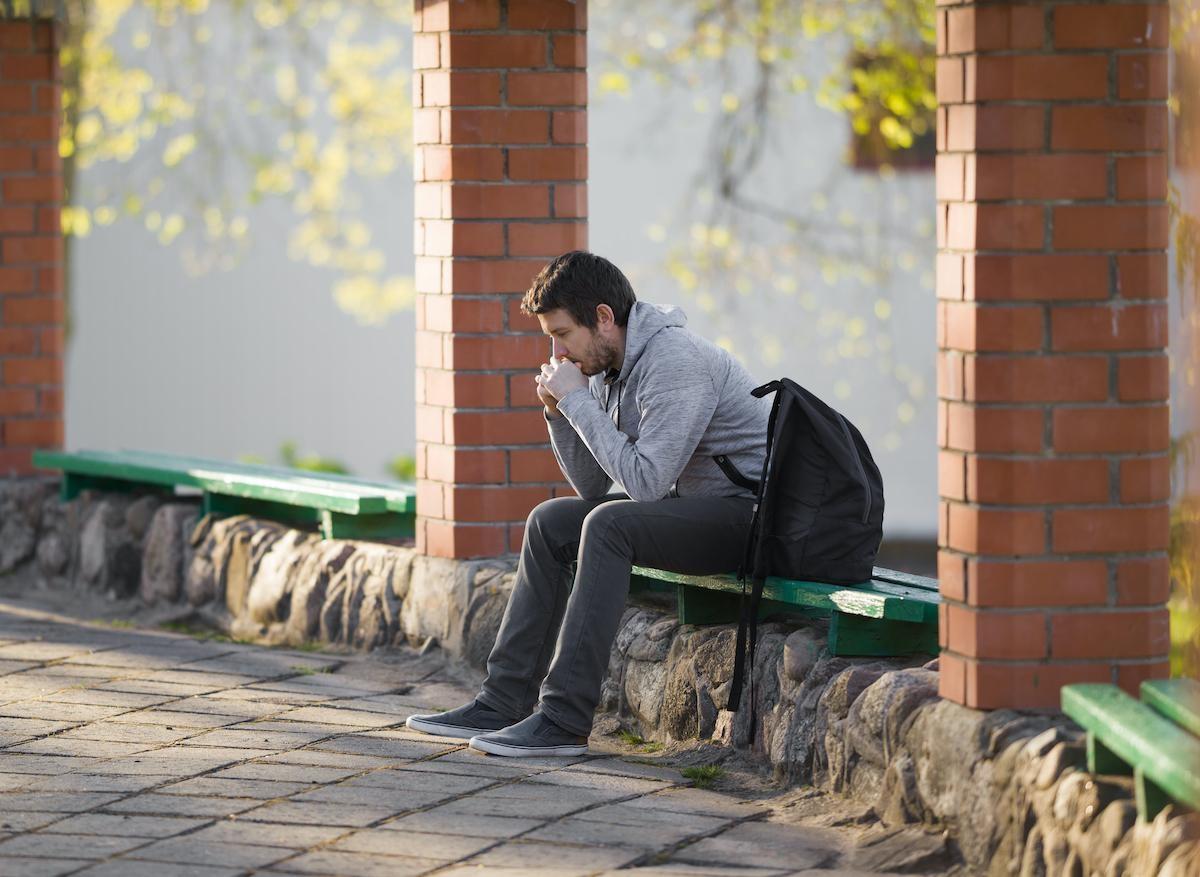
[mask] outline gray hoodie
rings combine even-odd
[[[550,439],[559,465],[578,494],[587,500],[603,497],[614,481],[632,500],[651,501],[671,496],[750,496],[750,492],[732,483],[712,458],[724,454],[739,472],[756,482],[761,475],[771,398],[757,399],[750,392],[758,384],[728,352],[685,329],[686,315],[676,307],[636,302],[628,320],[624,360],[618,376],[592,375],[588,387],[574,390],[557,403],[561,418],[549,420]]]

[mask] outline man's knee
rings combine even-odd
[[[597,539],[609,540],[613,538],[621,539],[629,532],[629,528],[636,525],[636,503],[629,501],[619,501],[602,504],[589,512],[583,522],[581,533],[584,541],[593,541]]]
[[[560,542],[564,538],[573,539],[578,537],[580,527],[585,513],[582,506],[589,504],[576,497],[557,497],[542,502],[531,511],[526,522],[525,539],[536,538],[553,543]]]

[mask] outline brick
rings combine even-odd
[[[61,215],[61,209],[57,206],[42,206],[37,208],[37,231],[42,234],[54,233],[55,234],[61,234],[62,230]]]
[[[1118,605],[1162,605],[1168,600],[1171,587],[1169,558],[1163,555],[1155,557],[1137,558],[1117,562],[1116,581],[1117,601]]]
[[[36,329],[16,329],[0,326],[0,357],[15,355],[28,355],[37,352],[38,344],[38,334]]]
[[[427,69],[439,67],[441,63],[440,54],[440,36],[435,33],[426,34],[420,33],[414,33],[413,40],[413,65],[415,69]]]
[[[63,380],[63,365],[61,357],[31,357],[27,358],[9,358],[2,361],[4,383],[11,387],[46,385],[60,385]]]
[[[1165,153],[1151,156],[1118,157],[1116,161],[1117,197],[1122,200],[1162,200],[1167,197],[1168,185],[1167,161]]]
[[[584,30],[587,24],[586,3],[575,0],[521,0],[521,2],[513,3],[509,9],[507,23],[509,28],[519,30]]]
[[[35,105],[39,111],[57,114],[61,105],[62,89],[57,84],[43,85],[35,85]],[[57,116],[55,115],[55,123],[57,126]]]
[[[507,315],[506,328],[510,332],[542,334],[541,326],[536,316],[526,314],[521,311],[522,296],[512,296],[507,303]],[[549,346],[550,340],[547,338],[545,343]]]
[[[0,206],[0,234],[19,233],[29,233],[34,231],[35,225],[35,210],[31,207],[12,207]]]
[[[496,256],[504,254],[504,227],[502,223],[462,221],[424,220],[416,222],[416,226],[424,226],[424,247],[422,253],[429,256]]]
[[[513,450],[509,452],[510,477],[513,482],[562,482],[563,475],[552,452],[547,449],[529,450]]]
[[[427,477],[434,481],[470,484],[505,483],[507,479],[506,453],[502,450],[465,450],[443,445],[430,445],[427,449]]]
[[[447,199],[446,186],[441,183],[419,182],[414,185],[414,217],[420,219],[433,219],[450,218],[450,214],[444,209],[444,203]]]
[[[0,58],[0,80],[49,80],[54,78],[56,68],[55,57],[47,54],[32,54],[30,55],[7,55]]]
[[[967,561],[968,603],[977,606],[1019,608],[1034,607],[1104,605],[1108,598],[1108,565],[1102,560],[1009,561],[970,557]]]
[[[16,389],[0,387],[0,416],[22,415],[36,413],[38,409],[38,402],[37,391],[32,389]]]
[[[1022,555],[1040,555],[1046,553],[1046,515],[1043,511],[981,508],[958,503],[949,503],[949,530],[947,547],[970,554],[1017,556]]]
[[[553,497],[548,487],[517,487],[513,486],[495,487],[452,486],[447,488],[447,518],[463,522],[516,521],[525,520],[536,505]]]
[[[500,23],[500,0],[471,0],[467,3],[460,0],[433,0],[424,5],[422,12],[421,29],[426,32],[453,30],[496,29]]]
[[[1151,53],[1123,54],[1118,57],[1118,98],[1122,100],[1166,100],[1169,90],[1168,67],[1168,57],[1166,52],[1149,52]]]
[[[981,201],[1021,199],[1039,200],[1054,199],[1095,199],[1108,197],[1108,162],[1106,156],[1091,154],[1004,155],[981,154],[974,161],[973,197]]]
[[[1169,244],[1169,218],[1165,204],[1148,206],[1063,206],[1054,208],[1053,247],[1063,250],[1080,249],[1165,249]]]
[[[530,286],[533,279],[545,264],[545,259],[525,259],[521,260],[480,260],[476,261],[448,260],[444,263],[443,288],[445,292],[470,294],[485,293],[489,294],[524,293]]]
[[[1139,253],[1117,255],[1116,290],[1119,296],[1126,299],[1165,299],[1168,291],[1168,257],[1166,253]]]
[[[422,171],[421,178],[425,180],[471,180],[498,181],[504,178],[504,153],[502,149],[493,147],[463,147],[423,146],[416,150],[421,155]]]
[[[64,394],[62,388],[47,388],[43,387],[38,391],[39,399],[39,409],[42,414],[56,414],[61,417],[64,411]]]
[[[965,76],[963,59],[940,57],[936,59],[935,82],[935,94],[937,102],[943,105],[947,104],[962,103],[964,99],[964,82]]]
[[[1118,686],[1132,697],[1140,699],[1140,686],[1143,681],[1150,680],[1166,679],[1170,678],[1170,660],[1152,660],[1150,661],[1134,661],[1115,665]]]
[[[524,369],[537,370],[547,359],[549,341],[541,336],[519,335],[493,335],[489,336],[455,335],[449,338],[449,355],[445,356],[445,367],[449,369],[491,370],[512,369]]]
[[[10,237],[0,240],[0,259],[9,264],[26,263],[41,263],[61,260],[63,256],[63,246],[61,237],[37,236]]]
[[[1111,681],[1111,672],[1106,662],[1047,663],[995,663],[987,661],[967,661],[964,668],[966,693],[965,706],[977,709],[1020,708],[1058,710],[1060,706],[1060,692],[1063,685],[1079,683],[1099,683]]]
[[[588,214],[587,185],[583,184],[576,185],[570,184],[560,184],[553,187],[554,196],[553,203],[553,213],[555,217],[564,218],[586,218]]]
[[[585,144],[587,140],[587,113],[580,111],[552,111],[552,127],[551,142],[558,144]]]
[[[61,261],[53,264],[43,264],[38,269],[37,291],[45,295],[56,296],[61,295],[63,290],[63,274]]]
[[[586,36],[573,34],[555,34],[552,39],[552,52],[553,62],[556,67],[573,68],[586,68],[587,63]]]
[[[1045,38],[1045,21],[1042,7],[1035,5],[1006,5],[992,7],[980,6],[949,10],[947,14],[946,37],[946,51],[952,54],[971,52],[1042,48]]]
[[[971,356],[966,358],[964,370],[964,396],[967,401],[990,402],[1024,402],[1099,401],[1108,398],[1108,362],[1106,357],[1035,356],[1019,357]]]
[[[34,104],[34,87],[29,84],[0,84],[0,113],[28,113],[32,111]],[[9,121],[5,118],[6,127]]]
[[[7,115],[3,117],[3,125],[0,129],[0,142],[13,143],[29,142],[34,143],[55,140],[58,132],[56,117],[47,114],[23,116]]]
[[[501,78],[498,72],[439,71],[422,73],[422,105],[426,107],[459,106],[498,106],[501,101]]]
[[[450,216],[457,218],[547,218],[551,215],[549,187],[544,185],[472,185],[456,183],[450,187]]]
[[[462,333],[487,332],[495,333],[503,330],[503,306],[501,300],[493,299],[463,298],[447,296],[431,297],[426,298],[426,328],[437,332],[458,332]]]
[[[438,370],[427,370],[424,374],[426,400],[431,404],[457,408],[506,408],[507,404],[505,376],[500,374],[477,374]]]
[[[544,444],[549,440],[545,420],[536,411],[456,412],[451,413],[449,418],[451,427],[445,439],[447,443],[463,446],[494,445],[513,445]]]
[[[1058,6],[1054,10],[1054,44],[1056,48],[1075,49],[1106,48],[1132,48],[1167,47],[1169,34],[1169,7],[1165,4],[1082,4]]]
[[[0,266],[0,294],[21,293],[27,293],[35,291],[35,276],[32,268],[22,267],[8,267]]]
[[[442,142],[441,116],[442,110],[435,109],[414,109],[412,115],[414,144],[437,144]]]
[[[962,501],[966,499],[965,484],[965,459],[963,454],[944,450],[938,453],[938,493],[943,498]]]
[[[57,202],[62,200],[62,181],[60,177],[54,176],[36,176],[32,177],[11,177],[3,180],[0,184],[4,201],[9,203],[24,202]]]
[[[1051,617],[1051,655],[1056,658],[1107,658],[1154,657],[1165,655],[1169,648],[1168,615],[1165,609],[1152,610],[1118,610],[1088,612],[1084,611],[1056,614]]]
[[[938,253],[936,257],[936,293],[938,298],[958,301],[962,299],[964,294],[964,258],[961,254],[945,253]]]
[[[966,697],[965,669],[966,663],[960,658],[948,652],[943,652],[939,657],[938,690],[939,696],[957,703],[965,703]]]
[[[936,198],[940,201],[959,201],[965,199],[964,176],[964,167],[965,159],[962,154],[952,153],[938,154],[935,161],[935,186]]]
[[[1053,512],[1053,550],[1057,553],[1102,553],[1156,551],[1166,550],[1169,540],[1169,508],[1165,505],[1147,508],[1061,509]]]
[[[60,447],[63,442],[63,424],[61,418],[40,419],[21,418],[8,420],[3,423],[3,440],[5,444],[16,446],[30,446],[43,448]]]
[[[1168,339],[1168,313],[1166,304],[1152,304],[1119,307],[1091,306],[1058,307],[1051,309],[1051,329],[1052,349],[1059,351],[1106,351],[1156,349],[1165,347]]]
[[[425,523],[424,532],[419,531],[418,551],[429,556],[462,559],[481,557],[495,557],[507,551],[507,529],[503,526],[460,525],[445,521],[430,520]]]
[[[939,350],[935,359],[936,387],[938,398],[952,400],[962,400],[964,395],[963,362],[963,355],[955,351]]]
[[[40,352],[43,354],[53,354],[60,355],[65,352],[65,330],[60,326],[44,328],[39,331],[39,340]]]
[[[35,168],[40,172],[57,175],[61,173],[62,167],[62,159],[58,152],[57,144],[49,146],[34,146]]]
[[[417,507],[423,517],[438,518],[446,518],[444,483],[427,480],[420,480],[417,485]]]
[[[940,596],[945,600],[953,600],[961,602],[966,601],[966,565],[967,561],[966,556],[940,548],[938,552],[937,567],[937,577]]]
[[[1042,410],[1025,408],[982,408],[960,403],[951,403],[946,410],[947,446],[959,450],[987,453],[1035,453],[1042,451],[1043,441],[1044,415]]]
[[[34,152],[29,146],[0,146],[0,172],[17,171],[27,171],[34,169]]]
[[[1039,612],[1011,613],[988,609],[982,610],[950,603],[947,609],[949,632],[948,647],[958,654],[973,657],[1009,659],[1032,659],[1044,657],[1047,653],[1045,617]]]
[[[1169,501],[1171,494],[1171,470],[1169,458],[1166,454],[1122,460],[1119,469],[1120,498],[1123,503],[1148,503]]]
[[[64,316],[64,305],[62,299],[38,296],[29,298],[8,298],[3,301],[2,317],[0,324],[10,326],[48,324],[61,324]]]
[[[541,110],[497,110],[452,109],[441,111],[449,119],[448,136],[443,138],[447,142],[458,144],[531,144],[548,142],[550,132],[548,112]]]
[[[537,386],[533,374],[521,374],[508,376],[508,394],[511,407],[515,409],[536,407],[540,410],[543,406],[536,393]]]
[[[946,333],[945,346],[966,351],[1005,351],[1014,352],[1039,350],[1043,343],[1043,310],[1039,307],[1005,307],[981,306],[969,303],[944,303]]]
[[[1045,110],[1035,106],[982,105],[969,104],[946,107],[946,149],[950,151],[998,151],[1043,149],[1045,141]]]
[[[1167,401],[1170,396],[1170,369],[1168,357],[1164,355],[1128,356],[1119,358],[1117,379],[1118,399],[1124,402]]]
[[[22,475],[34,472],[32,461],[32,449],[20,449],[0,447],[0,472],[9,475]]]
[[[587,83],[586,72],[521,72],[515,71],[508,74],[507,81],[507,101],[510,106],[585,106],[587,102]]]
[[[1165,406],[1143,407],[1121,407],[1099,408],[1060,408],[1053,412],[1053,446],[1056,451],[1064,453],[1128,453],[1165,451],[1169,442],[1169,409]]]
[[[971,455],[966,459],[966,500],[986,504],[1041,505],[1065,503],[1100,503],[1109,500],[1109,465],[1107,460],[990,458]]]
[[[967,204],[950,203],[948,207],[948,246],[952,249],[1026,250],[1041,249],[1044,244],[1044,208],[1031,205]]]
[[[587,180],[587,149],[582,147],[552,147],[533,149],[510,149],[509,154],[509,178],[515,180]]]
[[[580,222],[554,222],[537,224],[517,223],[510,223],[508,227],[509,253],[515,256],[540,256],[551,258],[572,250],[586,249],[587,243],[587,224]]]
[[[1001,100],[1089,100],[1102,99],[1108,96],[1108,57],[1100,55],[986,55],[975,58],[975,88],[965,94],[967,101]]]
[[[443,408],[417,404],[415,411],[416,431],[416,438],[418,442],[443,443],[445,438]]]
[[[453,68],[529,68],[544,67],[547,59],[547,44],[545,35],[521,35],[508,33],[497,35],[482,35],[450,33],[441,35],[441,66]],[[510,11],[509,27],[513,28]]]
[[[1166,149],[1168,130],[1168,111],[1164,105],[1130,105],[1108,106],[1085,105],[1056,107],[1051,112],[1051,149],[1058,150],[1100,151],[1161,151]]]

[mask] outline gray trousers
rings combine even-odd
[[[670,498],[652,502],[636,502],[614,494],[598,501],[563,496],[538,505],[528,517],[516,579],[487,668],[488,674],[478,697],[484,704],[516,721],[530,714],[540,700],[542,713],[561,728],[584,736],[590,732],[612,646],[625,605],[632,564],[691,574],[734,572],[741,561],[752,515],[751,498],[721,497]],[[577,562],[573,583],[569,570]]]

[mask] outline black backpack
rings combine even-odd
[[[882,534],[884,499],[881,475],[859,430],[837,411],[787,377],[767,383],[751,392],[757,397],[776,394],[769,421],[765,457],[761,479],[756,484],[743,477],[721,456],[715,460],[732,480],[756,492],[757,500],[739,578],[742,585],[742,609],[735,650],[735,666],[727,708],[738,710],[747,660],[752,664],[757,638],[757,619],[765,580],[768,576],[849,585],[870,581]],[[753,583],[749,595],[746,588],[747,578]]]

